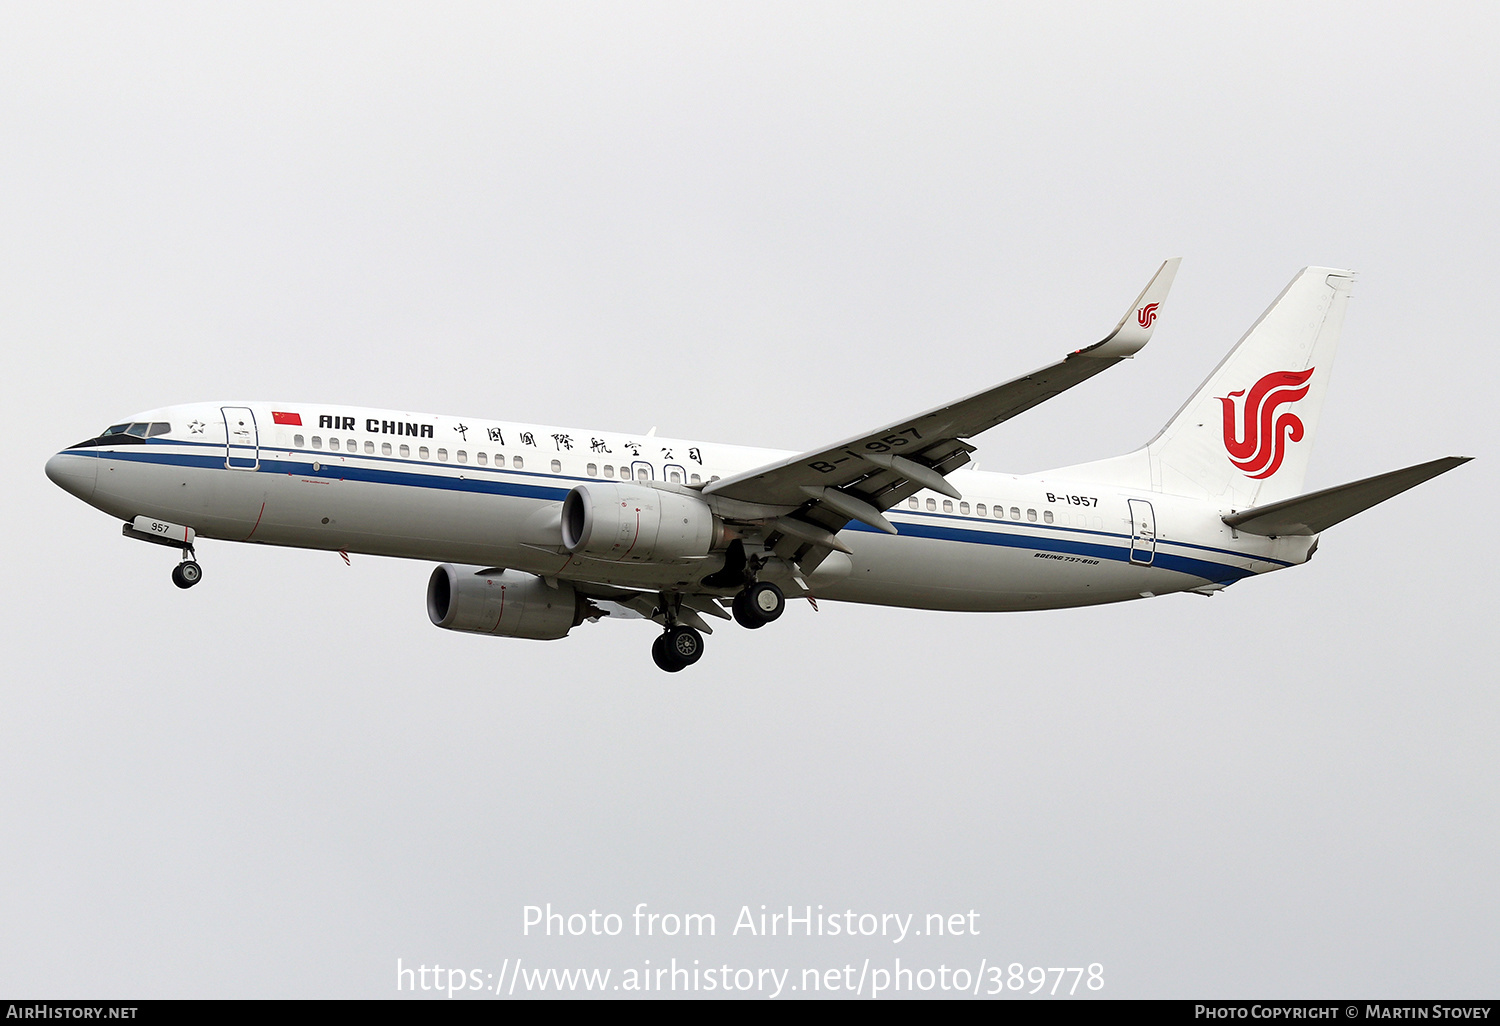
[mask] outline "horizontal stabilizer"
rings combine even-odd
[[[1446,457],[1425,463],[1247,510],[1223,517],[1224,522],[1239,531],[1264,536],[1307,536],[1314,535],[1419,484],[1467,462],[1472,457]]]

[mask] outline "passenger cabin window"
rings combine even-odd
[[[555,460],[551,460],[550,467],[552,473],[561,473],[562,468],[559,460],[553,459]]]
[[[926,499],[925,504],[928,511],[936,511],[937,507],[936,499],[930,497]]]
[[[682,477],[680,472],[676,470],[669,471],[669,481],[676,483],[682,483]]]
[[[615,474],[614,467],[611,465],[604,465],[604,478],[614,478]]]
[[[340,440],[334,437],[329,437],[329,447],[330,451],[338,451],[340,448]]]
[[[375,447],[374,442],[370,440],[366,440],[364,444],[364,450],[366,454],[374,455]]]
[[[591,463],[586,466],[586,471],[589,476],[598,476],[598,465]]]
[[[399,446],[399,455],[404,458],[408,458],[410,455],[410,449],[409,445],[404,443]]]
[[[487,454],[480,452],[476,454],[476,463],[480,466],[487,466]]]
[[[695,473],[691,475],[690,479],[690,483],[694,485],[698,485],[702,483],[700,475]]]
[[[1044,511],[1043,514],[1044,521],[1049,524],[1054,523],[1054,515],[1052,511]]]
[[[418,449],[419,459],[426,460],[430,459],[430,453],[428,447],[423,446]]]
[[[986,504],[980,503],[975,506],[976,513],[979,517],[983,517],[987,516],[987,511]]]
[[[295,434],[293,439],[295,447],[302,448],[305,444],[304,436],[300,434]]]
[[[966,515],[970,513],[970,507],[968,502],[961,502],[959,508],[960,513]]]
[[[322,441],[321,436],[313,436],[311,441],[312,443],[312,448],[316,450],[321,450],[322,446]]]
[[[519,455],[515,455],[512,459],[512,466],[516,469],[522,469],[524,466],[524,461],[523,457]]]
[[[387,456],[391,456],[393,453],[393,449],[391,443],[387,442],[382,442],[381,449],[382,455]]]
[[[1021,520],[1021,513],[1019,507],[1011,507],[1010,511],[1011,519],[1014,520]]]
[[[440,448],[436,450],[437,460],[441,462],[446,462],[448,458],[448,451],[444,448]]]
[[[914,509],[920,509],[920,501],[917,497],[913,496],[908,499],[909,508]]]
[[[456,461],[461,464],[465,464],[469,461],[465,450],[458,450],[456,453]]]
[[[943,502],[943,511],[946,513],[952,513],[954,509],[953,502],[950,500],[945,499]]]
[[[1034,523],[1037,519],[1037,513],[1035,509],[1027,509],[1027,520]]]
[[[346,440],[346,450],[351,453],[357,452],[357,442],[353,439]]]

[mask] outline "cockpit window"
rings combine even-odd
[[[171,425],[167,422],[133,422],[113,425],[108,428],[97,437],[104,439],[127,437],[142,439],[150,438],[170,433]]]
[[[170,433],[171,425],[167,422],[131,422],[112,425],[99,435],[76,444],[69,448],[84,448],[102,446],[117,446],[123,444],[145,444],[148,438]]]

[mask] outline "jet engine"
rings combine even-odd
[[[443,564],[434,569],[427,588],[427,607],[432,624],[445,629],[536,640],[555,640],[563,637],[586,617],[588,603],[567,581],[558,581],[555,588],[536,576],[525,572]]]
[[[665,561],[703,556],[726,543],[723,525],[701,498],[635,484],[590,483],[574,487],[564,500],[561,519],[563,546],[570,552],[606,560],[629,562]]]

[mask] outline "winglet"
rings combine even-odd
[[[1072,354],[1100,358],[1125,358],[1131,356],[1145,346],[1149,340],[1161,306],[1165,300],[1182,258],[1172,258],[1165,261],[1111,333],[1102,341]]]

